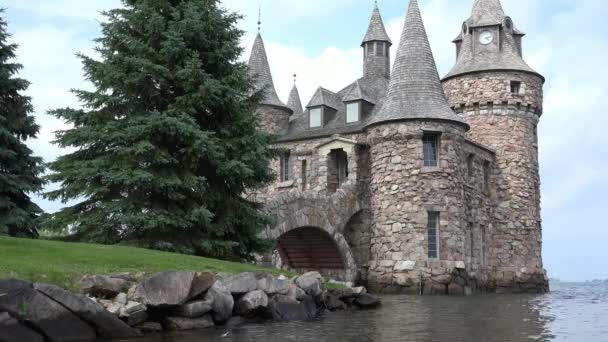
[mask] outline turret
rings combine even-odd
[[[469,256],[473,260],[479,260],[483,274],[488,276],[486,283],[489,290],[500,288],[527,291],[545,291],[548,285],[544,273],[541,254],[541,224],[537,125],[543,112],[543,76],[531,68],[523,59],[522,42],[523,33],[516,28],[512,19],[506,15],[499,0],[475,0],[470,18],[464,21],[459,36],[455,39],[457,57],[455,65],[442,82],[451,107],[455,109],[471,127],[468,137],[478,143],[495,150],[495,162],[490,171],[494,190],[490,193],[488,199],[495,208],[489,223],[474,221],[468,223],[475,232],[484,231],[484,238],[472,233],[470,245],[479,247]],[[477,156],[471,155],[469,164],[474,166]]]
[[[375,5],[367,32],[363,40],[362,44],[364,56],[364,77],[379,77],[390,78],[390,49],[392,43],[386,31],[378,6]]]
[[[303,108],[298,90],[295,79],[296,75],[294,73],[294,84],[290,92],[288,100],[287,105],[293,112],[294,113],[294,117],[298,115],[303,113]]]
[[[263,91],[264,95],[257,112],[259,116],[260,129],[268,133],[277,134],[286,131],[289,125],[289,119],[293,111],[280,100],[276,92],[262,36],[259,32],[255,39],[251,54],[249,61],[249,68],[251,75],[255,81],[255,91]]]

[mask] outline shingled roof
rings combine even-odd
[[[279,98],[276,92],[264,44],[263,40],[260,33],[258,33],[255,39],[249,61],[249,67],[251,75],[255,80],[255,88],[257,91],[265,89],[264,98],[260,103],[289,109]]]
[[[474,36],[470,34],[461,34],[453,41],[456,43],[461,42],[461,48],[454,67],[444,78],[445,80],[459,75],[483,71],[498,70],[511,70],[520,71],[537,74],[542,77],[526,63],[520,55],[514,36],[524,36],[514,25],[511,30],[504,28],[500,30],[500,35],[501,47],[499,51],[493,52],[474,53],[473,48],[475,44],[473,43]],[[471,17],[464,22],[470,27],[479,27],[503,25],[507,17],[499,0],[476,0],[473,6]]]
[[[465,122],[449,107],[438,73],[425,28],[421,16],[417,0],[411,0],[405,22],[386,98],[381,110],[369,120],[367,126],[384,122],[415,119],[424,119],[447,120],[467,126]]]
[[[288,100],[287,105],[296,115],[302,113],[303,109],[298,89],[296,85],[294,84],[290,92]]]
[[[372,15],[366,35],[365,35],[361,46],[368,42],[375,41],[383,41],[387,42],[392,46],[392,41],[388,35],[383,22],[378,6],[376,5],[373,11]]]

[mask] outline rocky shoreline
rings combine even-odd
[[[156,274],[140,282],[132,274],[96,275],[83,277],[78,284],[82,294],[75,294],[53,285],[28,282],[14,279],[0,280],[0,342],[43,342],[92,341],[98,338],[126,338],[165,331],[204,329],[217,325],[223,325],[237,319],[264,319],[278,321],[315,319],[326,310],[332,311],[353,308],[367,309],[379,306],[381,300],[367,293],[364,287],[335,290],[327,289],[323,278],[318,272],[311,272],[289,279],[284,276],[276,277],[266,272],[248,272],[233,275],[229,274],[206,272],[169,271]]]

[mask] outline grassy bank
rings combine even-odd
[[[77,281],[84,275],[91,274],[107,274],[119,272],[127,272],[149,274],[167,270],[206,270],[218,272],[236,273],[260,270],[264,270],[277,274],[282,272],[275,269],[265,269],[251,265],[198,257],[128,247],[58,242],[42,240],[30,240],[0,237],[0,278],[15,278],[33,281],[50,283],[73,290]]]

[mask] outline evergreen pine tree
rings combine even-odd
[[[105,12],[106,22],[102,24],[102,37],[96,40],[99,59],[80,55],[86,77],[95,86],[93,91],[73,90],[83,105],[81,110],[61,109],[50,112],[74,126],[58,133],[56,141],[60,146],[74,148],[74,152],[59,158],[49,166],[54,172],[48,180],[61,183],[61,188],[47,194],[47,198],[65,201],[80,199],[80,203],[63,209],[50,221],[73,230],[80,240],[104,243],[126,243],[151,248],[230,259],[249,259],[253,253],[268,248],[268,242],[258,236],[269,221],[258,203],[248,200],[242,196],[246,191],[264,186],[275,177],[268,164],[277,153],[270,148],[271,137],[258,132],[254,111],[260,96],[251,92],[253,85],[245,64],[239,61],[242,50],[239,44],[242,33],[236,26],[239,16],[220,7],[218,0],[123,0],[124,7]]]
[[[39,129],[32,115],[33,109],[30,98],[21,94],[28,88],[29,82],[16,76],[23,67],[15,62],[17,46],[8,42],[7,22],[3,18],[4,10],[0,9],[0,235],[8,235],[22,237],[37,237],[36,219],[41,210],[38,206],[31,201],[28,193],[40,191],[44,182],[38,177],[44,171],[42,159],[32,156],[32,151],[25,145],[24,141],[31,138],[35,138]]]

